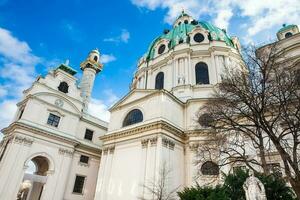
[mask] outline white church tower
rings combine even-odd
[[[31,87],[24,91],[24,95],[21,101],[17,104],[18,110],[12,123],[7,127],[2,130],[4,137],[0,144],[0,199],[3,200],[78,200],[93,200],[94,196],[99,165],[100,161],[101,147],[102,144],[97,137],[104,135],[107,130],[107,123],[86,113],[93,86],[96,73],[101,72],[102,66],[99,62],[99,54],[98,50],[93,50],[85,61],[80,65],[83,72],[81,87],[77,85],[76,71],[67,64],[61,64],[55,70],[51,71],[44,77],[38,77]]]
[[[87,112],[93,86],[96,74],[100,72],[101,71],[103,66],[100,62],[100,54],[98,50],[96,49],[90,52],[86,60],[81,63],[80,66],[83,71],[83,74],[80,86],[81,90],[81,95],[83,99],[84,106],[83,108],[83,112]]]

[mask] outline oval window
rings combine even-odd
[[[204,40],[204,36],[200,33],[198,33],[194,35],[194,41],[199,43],[203,41]]]
[[[159,46],[158,50],[158,54],[160,54],[164,53],[166,46],[163,44]]]

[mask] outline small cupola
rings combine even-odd
[[[300,32],[299,31],[299,30],[297,25],[290,24],[292,25],[283,24],[281,30],[280,28],[278,32],[277,31],[277,36],[278,40],[282,40],[290,37]]]
[[[83,61],[80,65],[81,69],[84,70],[86,68],[93,68],[97,73],[102,70],[103,65],[100,62],[100,53],[98,49],[95,49],[91,51],[90,52],[87,57],[85,61]]]
[[[183,9],[181,13],[176,20],[173,25],[173,27],[175,27],[179,26],[183,24],[188,24],[193,23],[191,22],[195,20],[191,17],[191,16],[186,13],[185,12]]]

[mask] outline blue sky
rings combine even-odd
[[[71,66],[80,72],[79,65],[81,61],[85,59],[89,51],[95,48],[99,49],[102,55],[102,60],[105,64],[104,69],[96,78],[91,108],[94,114],[106,120],[109,118],[108,107],[119,98],[126,94],[139,57],[143,55],[147,49],[150,42],[166,28],[170,28],[170,25],[183,9],[197,19],[208,21],[222,28],[226,28],[229,35],[238,36],[244,45],[250,42],[261,43],[275,39],[276,33],[283,23],[299,24],[300,14],[300,0],[218,0],[112,0],[108,1],[98,0],[53,0],[49,1],[35,0],[0,0],[0,128],[6,126],[10,121],[16,109],[15,105],[21,98],[23,90],[29,87],[34,78],[40,74],[45,75],[47,71],[68,59]]]

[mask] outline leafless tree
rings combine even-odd
[[[177,191],[179,187],[173,188],[175,189],[168,190],[168,183],[170,183],[171,179],[170,175],[171,171],[172,170],[168,168],[166,163],[164,162],[162,165],[161,169],[160,169],[158,178],[156,181],[152,181],[152,180],[142,186],[148,193],[151,197],[149,200],[175,200],[176,191]],[[147,200],[149,199],[147,199],[143,197],[138,198],[141,200]]]
[[[276,43],[268,46],[262,49],[248,48],[243,55],[246,68],[232,68],[228,66],[222,78],[222,82],[217,87],[214,93],[213,98],[202,107],[199,112],[199,123],[203,126],[209,127],[213,140],[218,146],[218,153],[224,165],[239,162],[245,163],[249,167],[253,169],[255,165],[261,166],[264,172],[267,172],[266,154],[270,151],[275,151],[280,157],[283,164],[286,177],[291,184],[299,199],[300,199],[300,175],[299,166],[300,102],[299,71],[294,61],[289,58],[287,52],[279,48]],[[251,146],[258,151],[259,161],[251,157],[246,153],[249,146]],[[198,149],[199,158],[203,153],[203,149]]]

